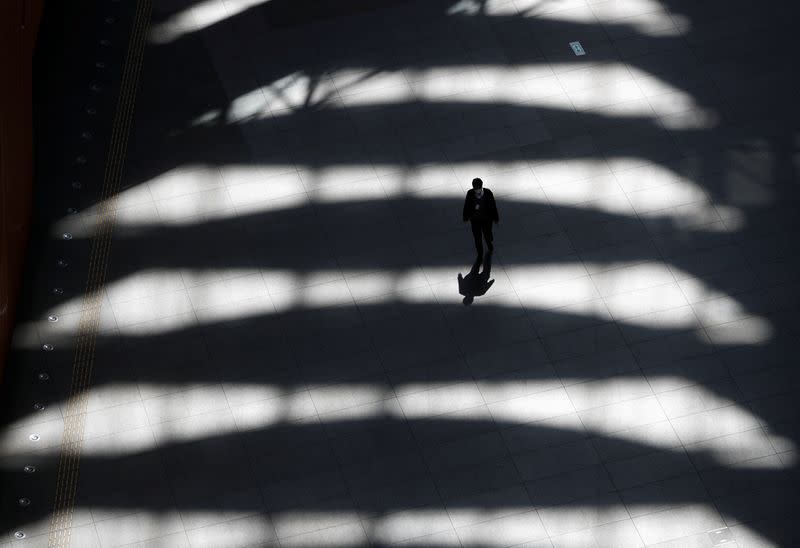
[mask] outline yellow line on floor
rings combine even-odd
[[[152,4],[152,0],[140,0],[137,5],[125,63],[100,197],[101,205],[92,240],[86,289],[84,293],[73,366],[70,390],[65,413],[65,427],[61,446],[53,512],[49,532],[48,547],[66,547],[70,545],[73,516],[87,408],[102,301],[116,213],[116,202],[121,183],[128,139],[131,128]]]

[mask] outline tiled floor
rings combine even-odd
[[[72,536],[72,546],[262,546],[353,545],[597,547],[797,546],[798,464],[798,270],[796,245],[800,133],[793,31],[799,14],[793,2],[758,3],[726,0],[428,0],[422,1],[156,0],[116,217],[86,419]],[[90,239],[100,206],[85,197],[103,182],[100,168],[87,172],[81,212],[57,217],[38,240],[44,266],[66,252],[70,269],[35,266],[6,381],[9,409],[0,444],[5,491],[2,546],[44,546],[47,536]],[[456,276],[468,273],[474,254],[469,229],[460,222],[463,195],[478,175],[496,195],[500,214],[488,293],[464,307]],[[70,205],[57,194],[44,200],[58,213]],[[588,54],[577,58],[568,45],[579,39]],[[113,27],[125,43],[127,19]],[[31,381],[42,370],[52,375],[49,383]]]

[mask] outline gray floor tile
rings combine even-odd
[[[613,462],[606,465],[611,477],[618,489],[626,489],[632,487],[686,474],[693,469],[692,463],[686,453],[678,448],[674,448],[668,451],[653,453],[628,459]]]
[[[741,463],[775,455],[775,450],[769,439],[762,429],[758,428],[753,430],[741,432],[695,444],[687,445],[686,449],[697,469],[725,465],[729,466]]]
[[[187,531],[199,529],[209,530],[210,527],[217,526],[221,529],[226,529],[225,524],[233,522],[237,524],[236,529],[248,520],[248,522],[256,520],[263,521],[265,516],[261,515],[253,516],[264,509],[261,493],[257,487],[249,487],[238,491],[231,491],[215,490],[213,495],[205,500],[223,500],[225,507],[213,512],[200,512],[189,510],[181,510],[181,518]],[[189,507],[206,497],[194,496],[192,501],[176,497],[176,501],[182,506]],[[190,539],[194,542],[190,533]]]
[[[605,301],[615,319],[620,320],[649,314],[678,307],[687,303],[677,283],[673,282],[661,286],[657,286],[606,297]]]
[[[631,458],[649,453],[656,447],[663,448],[669,450],[680,447],[681,442],[669,421],[666,420],[617,431],[612,435],[605,435],[599,434],[592,437],[592,442],[604,462],[612,462],[623,459]]]
[[[551,538],[566,534],[628,519],[629,516],[618,496],[614,494],[609,494],[580,500],[567,507],[558,506],[539,509],[539,514]]]
[[[457,327],[454,331],[454,338],[462,352],[467,355],[483,350],[487,347],[487,340],[494,346],[503,346],[532,339],[536,336],[528,319],[524,314],[513,318],[498,318],[486,317],[474,322],[471,326],[461,329]]]
[[[453,527],[447,513],[438,508],[424,507],[412,510],[389,513],[372,519],[371,523],[366,521],[364,523],[370,532],[371,541],[378,543],[393,544],[426,535],[426,533],[444,533],[453,531]]]
[[[345,425],[327,428],[332,433],[331,445],[338,460],[347,466],[355,463],[403,454],[413,451],[417,448],[412,431],[404,421],[376,421],[364,424],[360,421],[356,426]]]
[[[222,544],[229,546],[251,546],[255,544],[264,544],[276,541],[275,531],[268,516],[263,514],[243,518],[227,520],[222,523],[194,529],[187,529],[186,533],[189,538],[192,548],[204,546],[218,546]]]
[[[710,340],[704,331],[688,331],[668,334],[632,345],[632,350],[642,368],[646,369],[679,360],[711,354],[713,348]]]
[[[299,477],[280,477],[274,478],[269,475],[262,479],[256,473],[254,480],[260,483],[265,507],[270,512],[282,512],[307,507],[326,506],[328,501],[346,499],[349,495],[348,486],[339,473],[329,470],[304,469],[304,475]]]
[[[176,511],[153,513],[144,511],[138,513],[96,522],[95,527],[102,546],[110,546],[148,540],[165,536],[183,530],[183,527],[180,516]]]
[[[466,356],[467,363],[473,375],[477,378],[513,371],[531,369],[536,370],[540,367],[546,371],[548,358],[540,341],[532,340],[502,346],[496,349],[470,354]]]
[[[438,545],[456,545],[460,542],[454,529],[449,531],[444,531],[430,535],[426,535],[397,542],[396,545],[401,546]]]
[[[578,441],[563,445],[551,447],[535,452],[514,455],[514,460],[523,478],[528,481],[586,468],[599,464],[600,460],[594,448],[588,440],[578,440]]]
[[[459,528],[456,530],[462,545],[481,545],[489,543],[497,543],[510,546],[545,539],[548,535],[536,511],[516,514]]]
[[[148,423],[147,417],[143,403],[137,401],[96,411],[88,416],[84,435],[88,438],[93,437],[97,437],[142,427]]]
[[[347,530],[353,531],[355,525],[359,525],[360,516],[355,510],[349,500],[331,502],[331,507],[336,508],[337,512],[317,512],[309,511],[291,512],[270,515],[277,538],[282,540],[286,538],[298,539],[307,535],[311,538],[315,537],[322,538],[322,531],[330,531],[335,528],[347,526]]]
[[[723,347],[727,345],[739,343],[750,344],[762,344],[772,339],[774,332],[773,324],[768,319],[755,315],[748,317],[733,319],[729,321],[725,318],[728,314],[722,313],[723,317],[717,319],[724,322],[705,327],[711,341],[715,344]],[[701,310],[700,314],[704,314]]]
[[[485,402],[490,403],[509,400],[537,393],[544,392],[560,388],[563,384],[550,364],[542,364],[537,366],[483,378],[476,381],[478,387]]]
[[[440,471],[463,466],[468,466],[483,461],[508,455],[508,450],[499,432],[490,432],[424,449],[426,459],[431,470],[435,474]]]
[[[576,412],[567,414],[536,421],[530,423],[508,427],[500,431],[512,454],[516,454],[577,441],[589,436]]]
[[[473,380],[419,392],[406,393],[400,388],[396,389],[397,396],[406,418],[430,417],[471,408],[485,403],[477,386]]]
[[[612,492],[615,488],[605,468],[601,465],[596,465],[570,472],[527,482],[526,486],[531,500],[537,506],[552,506],[560,504],[566,505],[575,500],[587,498]]]
[[[541,337],[547,337],[560,334],[599,326],[612,321],[613,319],[603,299],[598,298],[588,301],[583,300],[566,306],[544,310],[528,305],[527,311],[536,332]],[[538,299],[538,293],[532,292],[521,296],[525,301]]]
[[[723,378],[717,381],[708,382],[703,385],[695,385],[662,392],[657,395],[658,400],[667,416],[671,419],[704,411],[727,406],[731,403],[741,401],[742,397],[738,388],[732,379]]]
[[[691,534],[713,530],[724,526],[722,519],[717,511],[710,504],[698,509],[690,506],[686,506],[636,517],[633,520],[644,542],[649,545],[661,542],[685,537]]]
[[[329,527],[324,529],[287,537],[281,537],[280,542],[281,546],[333,546],[341,544],[351,543],[355,544],[364,543],[368,540],[361,523],[347,523]]]
[[[661,366],[649,369],[644,373],[654,393],[658,394],[690,387],[698,383],[705,382],[725,381],[730,375],[728,369],[719,355],[711,354],[672,362]],[[669,375],[663,373],[669,371]]]
[[[202,439],[219,435],[227,434],[236,429],[234,417],[229,409],[224,409],[173,421],[161,423],[153,431],[157,445],[166,446],[180,440]]]
[[[734,376],[736,383],[746,398],[758,398],[772,395],[776,395],[790,391],[797,386],[798,378],[796,372],[792,369],[784,367],[772,367],[761,371]]]
[[[585,426],[590,430],[597,430],[603,432],[614,432],[663,421],[666,417],[655,396],[647,396],[608,405],[580,412],[579,414]]]
[[[554,364],[566,386],[581,381],[585,378],[602,378],[629,373],[634,374],[639,367],[634,356],[629,348],[624,347],[616,349],[555,362]]]
[[[631,516],[635,517],[681,506],[688,501],[695,503],[707,503],[712,499],[697,474],[692,471],[686,474],[657,481],[622,490],[620,494]]]
[[[526,512],[534,508],[530,498],[524,487],[520,485],[488,491],[464,497],[454,498],[446,502],[449,515],[453,525],[457,529],[478,522],[488,521],[508,515]]]
[[[353,390],[349,387],[341,384],[333,384],[329,385],[312,387],[309,391],[309,395],[313,403],[313,407],[320,415],[389,399],[394,397],[391,391],[385,390],[363,389],[365,390]]]
[[[631,519],[619,521],[551,538],[554,548],[576,546],[582,546],[594,548],[611,547],[640,547],[644,546],[643,542]]]
[[[390,512],[397,512],[406,510],[426,513],[423,507],[434,508],[441,508],[442,500],[434,484],[427,476],[416,481],[401,480],[395,483],[373,487],[369,486],[357,489],[351,487],[350,492],[355,505],[363,516],[375,517]]]
[[[747,402],[749,407],[766,424],[775,424],[796,422],[800,417],[798,414],[798,409],[792,405],[794,394],[789,393],[781,395],[770,395]]]
[[[781,521],[784,516],[778,516],[741,525],[735,525],[729,528],[725,533],[730,533],[735,541],[741,546],[773,546],[781,544],[793,544],[796,540],[796,534],[791,531],[782,532],[774,537],[767,539],[757,531],[769,528],[774,529],[776,523]]]
[[[574,413],[574,407],[570,401],[566,391],[562,387],[550,390],[536,393],[526,396],[496,402],[488,405],[490,411],[495,421],[499,423],[508,422],[532,422]]]
[[[449,470],[444,470],[434,475],[434,480],[445,502],[486,491],[492,491],[521,484],[521,479],[513,460],[508,456],[488,462],[484,462],[479,465]]]
[[[727,496],[713,499],[726,524],[729,526],[782,515],[789,504],[795,499],[796,495],[790,487],[786,486],[761,488],[756,491]]]
[[[767,474],[731,474],[730,470],[724,466],[713,468],[705,468],[697,471],[710,495],[714,498],[722,498],[755,492],[764,489],[773,489],[782,487],[782,481],[777,475]],[[782,465],[779,456],[773,455],[756,459],[749,462],[747,466],[778,467]]]
[[[653,312],[626,320],[633,325],[622,327],[625,338],[633,345],[650,340],[657,340],[665,332],[694,327],[698,324],[696,313],[689,304],[672,308]]]
[[[641,398],[652,394],[652,389],[642,374],[637,372],[626,376],[612,377],[596,381],[572,384],[565,388],[575,408],[579,412],[608,405]]]
[[[685,444],[694,443],[758,428],[760,425],[757,420],[744,409],[735,405],[732,405],[698,413],[671,420],[672,425],[680,439]]]
[[[380,486],[395,484],[399,482],[417,483],[430,482],[430,471],[425,461],[418,451],[405,454],[398,454],[367,462],[342,467],[342,473],[350,489],[355,492],[372,490]]]
[[[184,531],[162,537],[127,545],[124,548],[162,548],[168,546],[173,546],[177,548],[192,548],[188,537]]]
[[[535,310],[559,309],[563,307],[597,299],[599,295],[590,278],[586,276],[548,284],[531,289],[516,288],[523,303],[536,303],[528,308]]]
[[[142,402],[147,413],[147,417],[150,424],[157,424],[163,422],[180,419],[199,414],[227,409],[228,403],[221,384],[200,387],[155,398],[147,399]]]
[[[593,274],[592,278],[602,296],[606,297],[634,291],[656,287],[673,282],[672,276],[666,269],[662,269],[654,264],[644,264],[635,266]]]
[[[781,366],[787,363],[787,355],[791,354],[791,344],[790,340],[776,339],[771,344],[759,346],[741,347],[733,351],[733,349],[722,349],[718,351],[718,355],[728,368],[733,376]]]
[[[486,405],[480,405],[475,407],[454,412],[429,419],[419,418],[409,421],[409,425],[418,443],[422,446],[438,445],[445,442],[475,435],[479,433],[493,430],[498,427],[493,420]],[[447,421],[447,428],[442,427],[443,421]]]
[[[142,298],[135,300],[114,303],[112,306],[117,323],[121,327],[159,320],[169,321],[168,318],[172,318],[191,311],[191,302],[185,290],[179,290],[167,294]]]
[[[548,336],[543,339],[549,355],[553,361],[558,361],[585,355],[594,354],[624,346],[625,344],[621,331],[616,323],[604,323],[567,332],[561,334]]]

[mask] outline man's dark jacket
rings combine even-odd
[[[499,216],[493,194],[489,189],[483,188],[483,216],[490,221],[499,222]],[[476,201],[474,189],[470,189],[466,195],[463,212],[463,221],[472,220],[472,216],[475,210],[475,205]]]

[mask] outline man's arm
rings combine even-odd
[[[490,208],[491,216],[495,223],[499,223],[499,214],[496,206],[496,202],[492,192],[487,190],[488,195],[490,204]]]
[[[466,195],[463,210],[463,221],[465,222],[469,220],[469,215],[470,211],[469,209],[470,195],[470,191],[468,191]]]

